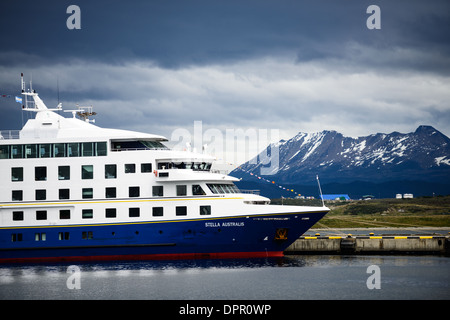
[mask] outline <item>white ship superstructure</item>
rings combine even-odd
[[[99,128],[88,120],[93,111],[87,108],[72,111],[73,117],[60,116],[61,104],[55,109],[48,109],[35,91],[25,91],[22,79],[22,93],[25,99],[24,110],[36,112],[35,118],[28,121],[19,132],[2,131],[0,139],[0,251],[0,262],[40,261],[146,259],[267,256],[277,256],[329,210],[324,207],[298,207],[269,205],[270,199],[258,195],[243,193],[232,183],[238,179],[211,170],[214,158],[204,154],[171,150],[165,146],[166,138],[162,136],[125,130]],[[83,119],[75,118],[76,114],[81,115]]]

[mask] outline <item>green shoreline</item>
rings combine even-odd
[[[330,208],[330,212],[311,228],[317,229],[338,228],[364,228],[385,227],[393,228],[434,227],[450,227],[450,196],[438,196],[436,197],[423,197],[411,199],[383,199],[343,201],[339,200],[331,201],[326,201],[325,205]],[[316,199],[312,200],[300,199],[272,199],[271,204],[297,205],[310,206],[322,206],[321,200]]]

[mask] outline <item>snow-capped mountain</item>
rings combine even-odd
[[[397,180],[408,180],[442,182],[446,183],[450,182],[450,139],[439,131],[430,126],[421,125],[415,132],[405,134],[397,132],[387,134],[379,133],[357,138],[346,137],[335,131],[324,131],[316,133],[300,133],[286,141],[282,140],[276,144],[272,144],[255,159],[244,164],[230,174],[244,178],[247,173],[253,173],[281,183],[304,185],[315,183],[317,174],[322,182],[328,183],[333,182],[345,183],[356,181],[383,182]],[[269,167],[267,160],[259,161],[265,154],[276,154],[277,146],[279,157],[278,165],[268,173],[260,170],[264,167]]]

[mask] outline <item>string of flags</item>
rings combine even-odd
[[[15,97],[15,101],[19,103],[22,103],[22,98],[20,97],[14,96],[16,95],[4,94],[0,94],[0,97],[3,98],[10,98]]]
[[[295,191],[295,190],[288,187],[286,187],[277,183],[276,181],[267,179],[249,171],[245,170],[240,167],[238,167],[236,168],[256,178],[265,182],[270,183],[279,188],[286,191],[291,192],[297,196],[301,196],[301,194]]]

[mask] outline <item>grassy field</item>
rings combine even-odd
[[[412,199],[383,199],[351,201],[329,201],[324,204],[332,210],[327,215],[316,224],[312,228],[349,228],[394,227],[402,228],[415,227],[450,227],[450,196],[438,196],[436,197],[424,197]],[[322,204],[320,200],[284,199],[283,205],[304,205],[321,206]],[[273,199],[272,204],[281,204],[281,199]]]

